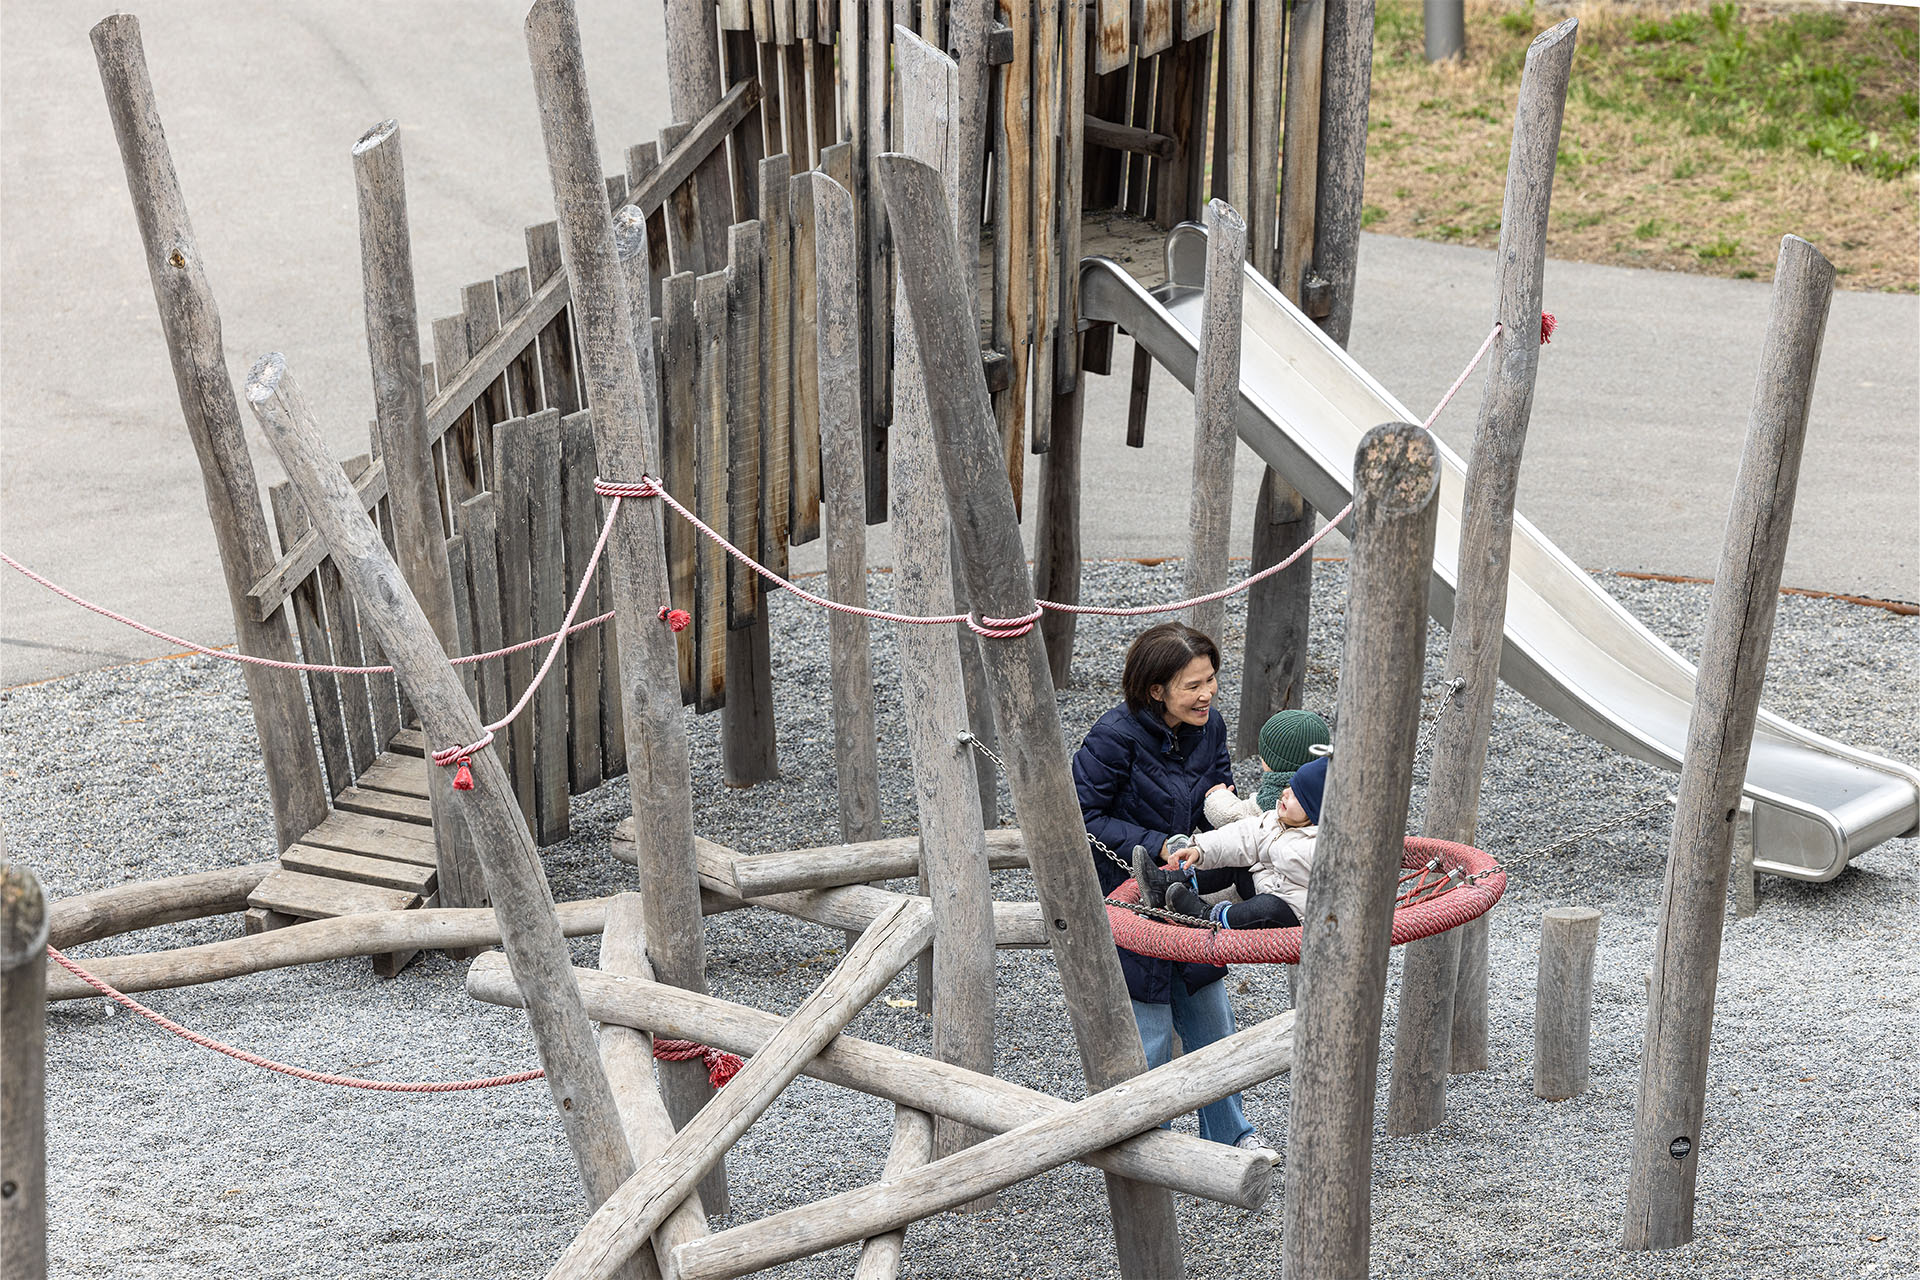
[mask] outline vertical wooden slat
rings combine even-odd
[[[1157,81],[1166,61],[1165,57],[1141,58],[1133,64],[1132,91],[1129,121],[1135,128],[1150,130],[1154,129],[1154,112]],[[1128,173],[1124,203],[1125,210],[1133,216],[1145,217],[1150,208],[1151,185],[1149,181],[1151,167],[1156,163],[1144,154],[1129,154],[1128,159]]]
[[[689,273],[676,273],[665,280],[660,332],[663,409],[661,462],[666,489],[685,505],[694,505],[698,489],[696,478],[701,441],[694,305],[695,277]],[[695,615],[698,607],[697,568],[701,535],[677,517],[665,523],[670,596],[674,606]],[[679,670],[683,699],[693,705],[697,691],[697,631],[690,629],[678,633]]]
[[[1248,160],[1250,155],[1249,126],[1249,13],[1252,0],[1222,0],[1216,34],[1219,64],[1217,76],[1212,185],[1212,196],[1223,199],[1245,215],[1249,188]]]
[[[456,507],[485,486],[483,472],[476,445],[475,412],[470,406],[460,414],[442,437],[438,462]],[[461,316],[435,318],[431,326],[435,363],[446,381],[451,382],[468,360],[466,325]]]
[[[1063,242],[1058,283],[1060,298],[1054,313],[1058,320],[1052,392],[1058,397],[1072,393],[1078,376],[1078,278],[1081,243],[1081,220],[1085,173],[1084,158],[1084,108],[1087,79],[1087,0],[1063,0],[1064,36],[1060,93],[1062,149],[1056,168]]]
[[[336,664],[352,666],[368,665],[360,632],[357,609],[344,588],[337,568],[330,557],[322,561],[318,574]],[[383,744],[376,743],[369,699],[369,680],[365,675],[342,675],[339,680],[350,755],[356,775],[371,765]],[[350,478],[363,473],[370,460],[364,455],[357,455],[342,465]]]
[[[509,646],[534,638],[529,506],[533,464],[528,418],[506,420],[494,428],[493,476],[500,501],[498,512],[499,577],[504,639]],[[523,815],[531,825],[535,819],[533,717],[523,713],[500,736],[507,744],[510,756],[510,774]],[[506,657],[508,707],[518,701],[529,686],[535,661],[532,651],[524,650]]]
[[[1180,37],[1185,42],[1215,31],[1219,0],[1178,0]]]
[[[774,38],[774,21],[772,0],[750,0],[751,27],[756,41],[767,41]]]
[[[699,423],[697,513],[710,528],[726,529],[728,504],[728,411],[727,272],[714,272],[697,278],[694,303],[697,344],[698,419]],[[702,713],[720,708],[725,696],[725,654],[727,623],[727,556],[707,538],[697,541],[699,587],[694,622],[699,662],[699,682],[695,708]]]
[[[503,609],[498,544],[500,500],[496,493],[488,492],[476,495],[462,504],[461,523],[465,533],[473,630],[474,652],[491,653],[505,646],[505,614]],[[508,707],[507,658],[493,658],[473,665],[478,667],[479,707],[483,721],[489,723],[503,715]],[[501,748],[503,761],[508,756],[505,743]]]
[[[867,324],[864,351],[868,390],[864,407],[869,430],[867,454],[870,524],[887,520],[887,428],[891,415],[892,284],[889,228],[873,177],[879,155],[891,149],[890,99],[891,89],[891,0],[866,0],[867,27],[862,50],[866,64],[863,79],[866,101],[863,123],[865,146],[858,156],[861,184],[853,193],[863,220],[864,283]]]
[[[1104,76],[1123,69],[1127,65],[1130,49],[1130,31],[1131,9],[1130,0],[1097,0],[1093,66],[1095,74]]]
[[[462,317],[466,326],[468,359],[500,331],[500,318],[497,294],[493,281],[487,280],[465,286],[462,290]],[[492,457],[491,436],[493,424],[510,417],[505,375],[497,379],[474,402],[474,423],[477,454],[484,468]]]
[[[646,223],[650,265],[649,280],[649,315],[661,315],[663,281],[667,272],[670,255],[667,231],[667,206],[671,201],[671,197],[649,216]],[[630,186],[636,188],[659,167],[659,148],[657,143],[647,142],[630,147],[627,154],[627,169]]]
[[[1157,55],[1169,48],[1173,42],[1173,0],[1143,0],[1137,42],[1138,55],[1142,58]]]
[[[829,39],[821,38],[809,43],[807,69],[808,93],[812,114],[813,167],[820,167],[822,151],[840,140],[835,63],[835,46]],[[830,8],[822,7],[821,13],[829,12]]]
[[[761,88],[760,100],[756,108],[761,122],[763,154],[748,174],[749,181],[757,182],[759,165],[767,155],[780,153],[785,150],[784,142],[787,114],[783,83],[780,74],[780,53],[778,45],[763,39],[755,47],[755,75]],[[754,193],[754,216],[758,216],[758,189]]]
[[[542,406],[566,414],[581,408],[580,391],[574,368],[570,309],[563,309],[540,333],[538,343]],[[562,269],[558,232],[553,222],[527,227],[525,237],[531,287],[537,290]]]
[[[798,175],[792,182],[790,202],[792,267],[792,401],[790,449],[789,540],[794,546],[815,540],[821,533],[820,503],[822,494],[818,289],[816,250],[816,225],[811,187]]]
[[[402,726],[402,693],[392,672],[367,676],[376,748],[385,751]],[[391,496],[381,500],[371,512],[389,554],[394,554],[396,539]],[[349,478],[355,480],[380,456],[380,431],[377,421],[369,424],[370,452],[357,470],[349,468]],[[368,631],[361,633],[365,665],[374,666],[389,665],[373,633]]]
[[[1032,321],[1035,336],[1031,372],[1034,389],[1029,433],[1032,453],[1044,453],[1050,447],[1053,398],[1054,343],[1059,321],[1057,279],[1063,265],[1060,261],[1057,147],[1060,125],[1061,0],[1034,0],[1032,90],[1032,165],[1031,169]],[[1022,483],[1015,479],[1016,507],[1020,505]]]
[[[482,652],[476,642],[469,584],[470,574],[466,535],[456,535],[446,540],[456,638],[460,653],[464,656]],[[479,663],[466,663],[456,666],[470,702],[479,707]]]
[[[756,220],[735,225],[730,236],[726,335],[727,351],[728,500],[725,533],[731,543],[752,559],[761,560],[759,509],[764,440],[761,371],[762,330],[762,227]],[[750,624],[760,615],[760,579],[752,570],[731,556],[727,557],[727,625],[738,630]]]
[[[756,216],[757,190],[756,176],[759,163],[766,153],[765,87],[763,86],[760,105],[745,116],[729,137],[728,148],[732,179],[732,220],[736,222],[750,220]],[[729,85],[758,76],[758,53],[754,38],[749,33],[728,31],[722,34],[724,80]],[[714,252],[722,251],[716,246],[710,246]]]
[[[785,154],[764,160],[760,169],[762,224],[764,231],[764,273],[762,283],[762,374],[763,436],[760,497],[762,562],[782,576],[787,575],[790,516],[790,485],[793,379],[792,316],[793,273],[789,223],[790,160]]]
[[[1031,237],[1032,201],[1031,93],[1033,50],[1029,0],[997,0],[1001,23],[1013,29],[1013,60],[1002,69],[1000,134],[994,156],[1001,173],[995,235],[1007,243],[1006,279],[1009,283],[1004,300],[1004,326],[996,323],[996,347],[1003,332],[1011,367],[1011,381],[1006,396],[1011,408],[999,414],[1004,462],[1018,509],[1022,497],[1025,445],[1023,420],[1027,397],[1033,292],[1031,287],[1034,245]]]
[[[781,46],[778,59],[783,86],[785,150],[791,158],[791,167],[796,170],[811,168],[814,153],[810,141],[810,133],[812,110],[807,94],[808,66],[809,54],[804,44],[796,39]]]
[[[514,357],[505,370],[506,397],[503,412],[512,415],[524,415],[540,408],[539,372],[536,341]],[[517,267],[496,276],[494,282],[502,326],[510,324],[532,299],[528,268]]]
[[[1285,6],[1282,0],[1252,0],[1250,165],[1249,176],[1249,207],[1243,211],[1249,223],[1249,258],[1264,275],[1272,270],[1277,223],[1282,74],[1284,65]]]
[[[718,0],[718,26],[723,31],[742,31],[751,29],[752,21],[749,0]]]
[[[663,206],[671,271],[704,274],[707,261],[701,234],[701,220],[697,202],[697,188],[695,182],[687,182],[672,191]],[[682,141],[692,126],[687,124],[674,124],[662,129],[658,149],[663,153],[669,152]]]
[[[535,635],[547,635],[559,630],[572,592],[565,566],[561,476],[563,448],[559,413],[545,410],[526,419],[529,450],[529,561]],[[568,835],[570,817],[566,647],[563,643],[524,718],[531,715],[534,729],[535,835],[539,846],[554,844]],[[543,645],[530,654],[536,671],[547,658],[549,646]]]
[[[1199,169],[1204,165],[1206,124],[1205,81],[1209,64],[1210,41],[1203,36],[1179,43],[1171,50],[1159,81],[1158,123],[1161,131],[1174,140],[1175,155],[1163,165],[1155,187],[1154,220],[1164,231],[1197,215],[1192,199]]]
[[[346,738],[337,675],[308,671],[306,678],[330,795],[336,796],[352,784],[353,774]],[[305,664],[334,665],[316,576],[311,574],[292,593],[293,616]],[[280,549],[283,555],[311,524],[287,481],[270,486],[268,495]]]

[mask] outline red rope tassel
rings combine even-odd
[[[665,1061],[686,1061],[699,1058],[707,1065],[710,1085],[717,1089],[729,1082],[744,1066],[744,1060],[737,1055],[692,1041],[655,1038],[653,1052],[654,1058]]]
[[[1541,346],[1549,343],[1552,335],[1557,327],[1557,318],[1551,313],[1542,312],[1541,317],[1540,338]]]

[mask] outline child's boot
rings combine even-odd
[[[1143,846],[1135,845],[1132,854],[1132,876],[1139,889],[1141,902],[1148,907],[1159,909],[1165,906],[1165,895],[1169,885],[1183,882],[1179,873],[1158,867]]]
[[[1211,907],[1183,880],[1169,886],[1165,893],[1165,909],[1187,919],[1176,920],[1171,923],[1188,924],[1199,928],[1211,919]]]

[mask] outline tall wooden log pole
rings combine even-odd
[[[513,971],[530,996],[529,1011],[537,1049],[590,1202],[599,1205],[632,1172],[633,1164],[589,1022],[571,971],[570,957],[537,849],[513,799],[512,783],[494,750],[482,749],[470,759],[474,789],[460,796]],[[373,631],[419,713],[426,740],[436,746],[476,742],[483,734],[482,724],[432,629],[339,465],[333,459],[281,355],[273,352],[257,362],[246,384],[247,399],[358,605],[361,622]]]
[[[689,751],[680,695],[676,641],[657,615],[669,598],[662,504],[644,500],[625,503],[601,564],[614,606],[626,746],[650,959],[662,982],[705,992],[704,949],[693,833]],[[600,471],[608,478],[634,482],[643,474],[658,474],[658,427],[647,415],[641,372],[632,341],[632,312],[625,279],[618,265],[574,10],[570,0],[537,0],[525,26],[554,194],[563,257],[570,283],[575,338],[581,349]],[[684,1126],[714,1094],[702,1064],[694,1062],[660,1064],[661,1088],[677,1125]],[[724,1185],[715,1177],[701,1187],[709,1213],[725,1212]]]
[[[1627,1249],[1671,1249],[1691,1241],[1710,1039],[1731,850],[1774,622],[1808,415],[1835,277],[1832,265],[1807,241],[1787,235],[1778,254],[1770,314],[1744,453],[1727,521],[1727,536],[1711,596],[1681,777],[1655,944],[1623,1240]]]
[[[1475,835],[1504,635],[1515,499],[1539,362],[1539,329],[1551,191],[1578,21],[1570,19],[1536,37],[1528,51],[1516,111],[1497,264],[1497,336],[1464,484],[1456,590],[1444,678],[1457,691],[1443,707],[1435,727],[1423,827],[1424,835],[1471,845]],[[1453,1072],[1482,1070],[1486,1067],[1487,924],[1484,916],[1462,927],[1408,945],[1400,993],[1387,1120],[1388,1132],[1401,1135],[1427,1131],[1444,1120],[1446,1077]]]
[[[1375,1084],[1396,879],[1400,865],[1418,724],[1425,640],[1426,602],[1435,535],[1439,473],[1435,444],[1422,427],[1390,423],[1367,432],[1354,463],[1353,550],[1337,711],[1340,733],[1328,780],[1321,832],[1304,918],[1299,997],[1300,1025],[1287,1151],[1283,1275],[1296,1278],[1368,1275],[1370,1180]]]
[[[900,675],[922,840],[926,884],[935,917],[932,984],[934,1056],[991,1075],[994,1055],[995,976],[991,892],[974,753],[960,735],[969,725],[959,649],[948,628],[899,627]],[[950,614],[954,607],[950,522],[928,405],[929,392],[907,317],[907,280],[904,271],[897,276],[889,498],[896,559],[894,576],[897,607],[908,614]],[[948,193],[956,192],[959,163],[953,128],[958,76],[954,63],[905,27],[895,27],[893,53],[898,75],[895,121],[903,150],[938,167]],[[979,1136],[941,1118],[935,1125],[935,1159],[954,1152]],[[950,230],[960,218],[957,205],[944,199],[936,212]]]
[[[665,0],[665,43],[670,112],[673,120],[691,125],[704,117],[721,99],[723,93],[716,8],[705,0]],[[696,261],[675,264],[676,270],[704,274],[717,270],[725,264],[728,230],[734,218],[725,147],[714,147],[696,169],[693,181],[699,238],[688,247],[699,254]]]
[[[0,829],[0,1277],[39,1280],[46,1275],[45,1103],[45,1021],[48,925],[47,904],[37,879],[30,870],[7,860],[4,829]]]
[[[1239,442],[1234,420],[1239,398],[1244,274],[1249,230],[1240,212],[1216,198],[1204,210],[1208,237],[1206,276],[1195,377],[1195,436],[1189,502],[1189,550],[1182,587],[1189,597],[1210,593],[1226,585],[1232,501],[1234,456]],[[1188,624],[1216,639],[1223,633],[1225,601],[1214,601],[1191,608]]]
[[[1331,283],[1331,310],[1316,322],[1343,347],[1351,330],[1362,208],[1375,0],[1325,0],[1318,154],[1318,183],[1315,203],[1313,269]]]
[[[298,661],[285,613],[258,620],[246,595],[253,582],[276,562],[225,358],[220,320],[164,135],[143,50],[137,17],[116,13],[92,28],[91,36],[140,231],[185,422],[197,455],[230,600],[238,647],[244,654],[286,662]],[[329,804],[298,672],[245,664],[243,674],[263,756],[279,848],[289,846],[327,817]]]
[[[969,277],[959,261],[938,172],[909,157],[889,154],[878,169],[897,248],[948,506],[966,563],[977,617],[1020,618],[1035,612],[1018,526],[966,301]],[[1045,651],[1037,628],[1014,637],[993,639],[983,646],[1014,804],[1028,842],[1029,857],[1087,1081],[1097,1091],[1145,1070],[1145,1057],[1103,907],[1070,772]],[[1185,1274],[1171,1198],[1165,1191],[1108,1175],[1107,1186],[1122,1276],[1174,1280]]]
[[[367,335],[381,456],[386,468],[396,556],[408,583],[448,656],[461,652],[446,541],[451,532],[443,516],[426,417],[420,367],[419,334],[401,144],[397,122],[388,120],[368,131],[351,150],[358,201]],[[429,770],[429,791],[436,848],[439,904],[448,907],[485,905],[485,887],[452,794],[449,772]],[[462,677],[470,700],[475,693],[472,667],[466,667]]]

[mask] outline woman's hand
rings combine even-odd
[[[1163,865],[1171,869],[1186,871],[1198,866],[1201,859],[1201,851],[1190,837],[1174,836],[1168,839],[1162,850]]]
[[[1226,783],[1219,783],[1208,789],[1206,794],[1209,795],[1217,791],[1224,790],[1237,794],[1234,787],[1230,784]]]

